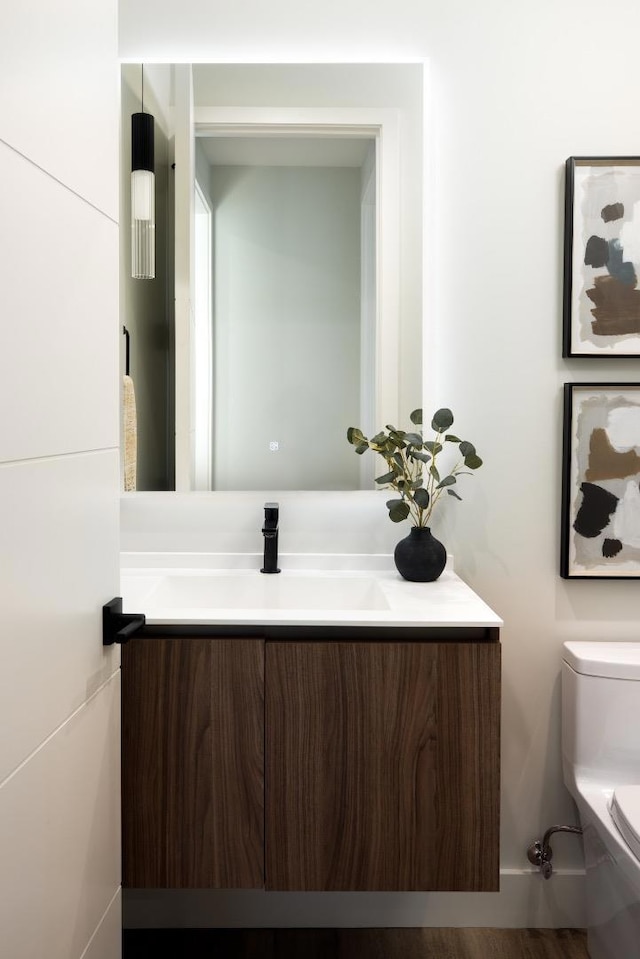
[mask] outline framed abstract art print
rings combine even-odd
[[[570,157],[566,162],[563,334],[563,357],[605,356],[640,357],[640,157]]]
[[[566,578],[640,578],[640,383],[573,383],[564,386],[564,431],[562,496],[561,575]]]

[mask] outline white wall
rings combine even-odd
[[[562,361],[561,357],[561,303],[563,164],[568,155],[631,155],[638,152],[640,121],[637,108],[637,36],[640,29],[640,8],[635,0],[619,0],[614,17],[596,0],[539,0],[535,3],[405,0],[373,7],[362,0],[327,0],[321,8],[292,0],[219,2],[184,0],[178,13],[170,0],[121,0],[121,55],[171,60],[324,60],[430,58],[432,79],[431,198],[432,232],[426,258],[424,375],[427,406],[450,405],[456,415],[456,431],[475,442],[487,465],[469,482],[463,503],[450,503],[438,527],[455,558],[458,571],[504,618],[502,868],[526,869],[525,847],[551,823],[576,820],[574,810],[562,783],[559,748],[559,666],[562,641],[570,638],[636,640],[639,605],[636,582],[565,582],[558,577],[561,437],[561,384],[567,379],[635,380],[637,360]],[[562,836],[555,845],[555,868],[581,866],[578,842]],[[556,880],[537,887],[536,896],[554,900],[561,887]]]
[[[11,959],[113,959],[120,954],[119,751],[119,656],[102,648],[100,607],[118,591],[118,488],[117,245],[118,232],[116,4],[110,1],[37,2],[5,8],[0,36],[0,326],[0,406],[3,412],[0,434],[0,608],[2,612],[0,648],[0,952]]]

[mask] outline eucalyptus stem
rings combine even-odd
[[[358,428],[350,427],[347,432],[347,439],[355,448],[356,453],[361,454],[370,449],[382,456],[388,471],[374,480],[379,487],[391,489],[400,497],[386,501],[390,519],[394,522],[400,522],[409,517],[418,528],[429,525],[435,507],[445,490],[454,497],[461,498],[451,487],[457,482],[457,475],[464,475],[463,466],[473,472],[483,464],[472,444],[448,432],[454,421],[453,415],[449,409],[441,408],[433,415],[431,426],[435,433],[435,442],[425,442],[422,431],[422,409],[413,410],[410,417],[412,424],[419,428],[420,432],[399,430],[389,425],[369,440]],[[446,475],[441,476],[437,465],[439,456],[447,445],[458,444],[460,459]]]

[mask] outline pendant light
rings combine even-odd
[[[155,186],[154,163],[154,119],[152,115],[144,112],[144,77],[142,68],[141,112],[133,113],[131,119],[131,205],[132,277],[140,279],[153,279],[155,275]]]

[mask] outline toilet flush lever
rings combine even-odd
[[[146,620],[144,614],[127,614],[122,612],[122,597],[116,597],[102,607],[103,641],[103,645],[124,644],[132,638],[144,627]]]

